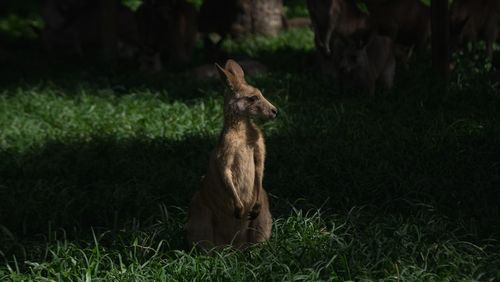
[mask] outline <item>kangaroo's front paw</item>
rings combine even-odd
[[[254,205],[249,213],[249,219],[251,220],[255,220],[253,219],[257,218],[260,213],[261,209],[261,204],[259,203],[254,204]]]

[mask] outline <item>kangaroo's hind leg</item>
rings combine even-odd
[[[272,217],[270,212],[269,207],[268,197],[266,192],[263,188],[259,194],[259,201],[261,205],[260,213],[255,219],[250,222],[248,233],[248,242],[252,243],[263,242],[270,238],[272,226]]]
[[[202,200],[199,192],[196,192],[192,199],[189,210],[188,221],[185,227],[186,235],[186,240],[190,249],[194,246],[198,246],[207,251],[213,248],[214,244],[213,214],[209,207],[204,204]]]

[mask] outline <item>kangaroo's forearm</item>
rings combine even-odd
[[[259,197],[259,193],[262,188],[263,177],[264,171],[264,157],[265,153],[263,148],[261,146],[257,146],[254,152],[255,173],[254,184],[254,188],[253,192],[254,202],[258,201]]]
[[[264,168],[263,164],[257,164],[256,162],[255,167],[255,172],[254,187],[257,188],[262,188],[263,176]]]
[[[235,206],[241,208],[242,204],[241,200],[237,192],[235,185],[234,185],[232,172],[230,168],[232,166],[234,159],[234,153],[228,148],[226,152],[218,158],[217,165],[217,169],[219,172],[220,177],[221,175],[222,182],[225,187],[232,196],[234,201]]]
[[[223,182],[225,187],[229,189],[230,193],[232,194],[236,205],[238,206],[242,206],[242,203],[240,198],[237,192],[234,184],[232,178],[232,173],[230,169],[224,169],[222,176]]]

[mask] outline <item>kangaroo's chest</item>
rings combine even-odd
[[[253,188],[255,179],[255,172],[254,151],[253,147],[249,146],[244,146],[237,151],[235,155],[233,164],[231,168],[233,180],[236,188],[240,192],[241,196],[245,196],[246,193],[250,193]]]
[[[234,161],[231,168],[232,176],[233,183],[236,191],[243,205],[247,207],[251,205],[253,200],[253,192],[255,180],[255,167],[253,153],[253,149],[246,146],[238,149],[234,157]]]

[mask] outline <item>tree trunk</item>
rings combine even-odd
[[[246,33],[253,33],[267,35],[276,35],[283,27],[283,0],[237,0],[238,12],[235,23],[232,26],[231,30],[234,35]]]
[[[253,2],[254,6],[253,11],[253,32],[261,34],[270,35],[275,35],[281,30],[283,22],[283,5],[282,0],[254,0]]]

